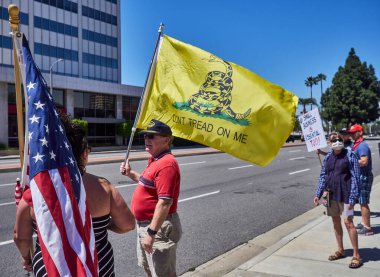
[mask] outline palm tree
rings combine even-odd
[[[323,94],[322,80],[323,81],[327,80],[326,79],[326,75],[323,74],[323,73],[319,73],[321,74],[318,74],[316,78],[318,83],[319,82],[320,82],[321,88],[321,98]]]
[[[326,79],[326,75],[323,74],[323,73],[319,73],[321,74],[318,74],[316,78],[318,83],[319,82],[320,82],[321,88],[321,97],[323,93],[322,81],[325,81]]]
[[[302,105],[303,106],[303,110],[302,112],[303,114],[307,112],[306,107],[306,105],[311,104],[311,105],[313,104],[317,106],[318,106],[318,105],[315,99],[313,98],[299,98],[298,105]]]
[[[317,84],[317,78],[315,77],[309,76],[305,81],[305,85],[309,87],[310,87],[311,91],[311,95],[310,99],[313,99],[312,92],[312,86]],[[310,105],[311,103],[311,111],[313,107],[313,104],[311,101]]]

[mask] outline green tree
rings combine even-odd
[[[307,105],[312,104],[310,105],[314,104],[314,105],[318,106],[317,103],[316,99],[312,98],[299,98],[298,105],[302,105],[303,107],[302,113],[306,113],[307,112],[306,107]]]
[[[85,132],[86,136],[88,133],[88,122],[86,120],[76,119],[72,119],[71,121],[76,124],[80,126]]]
[[[308,87],[310,87],[311,96],[310,99],[313,99],[312,89],[313,85],[316,85],[317,83],[317,78],[315,77],[309,76],[305,81],[305,85]],[[313,103],[309,103],[311,104],[311,111],[313,108]]]
[[[357,123],[361,124],[374,121],[379,118],[380,84],[376,77],[373,65],[367,66],[366,62],[362,63],[352,47],[345,62],[344,67],[340,66],[333,78],[332,84],[326,91],[322,97],[321,104],[325,108],[322,117],[327,120],[331,121],[333,125],[337,125],[349,127],[352,124]]]
[[[122,122],[117,125],[117,135],[121,136],[123,139],[123,145],[126,145],[126,141],[125,138],[129,137],[131,135],[132,123],[130,122]]]

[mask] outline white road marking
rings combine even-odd
[[[305,159],[305,157],[297,157],[295,158],[288,159],[291,160],[289,161],[301,159]]]
[[[187,198],[179,200],[178,202],[184,202],[190,200],[199,198],[215,194],[219,193],[221,191],[216,191],[212,192],[200,195]]]
[[[311,169],[304,169],[302,170],[297,171],[293,172],[290,172],[289,175],[291,175],[303,172],[310,170]]]
[[[179,164],[180,166],[187,165],[200,164],[205,163],[205,161],[201,161],[203,162],[195,162],[189,163]]]
[[[303,150],[292,150],[290,151],[289,152],[289,153],[300,152]]]
[[[13,243],[15,241],[11,240],[6,241],[0,242],[0,246],[1,246]],[[34,233],[33,237],[37,237],[36,233],[35,235]]]
[[[0,242],[0,246],[1,246],[13,243],[15,241],[11,240],[7,240],[9,241]]]
[[[16,205],[14,201],[13,202],[5,203],[1,203],[0,206],[11,205],[11,204]]]
[[[7,186],[13,186],[11,185],[15,186],[16,183],[12,183],[8,184],[1,184],[0,187]]]
[[[242,168],[253,167],[253,165],[245,165],[247,166],[242,166],[238,167],[228,168],[228,170],[238,169]]]
[[[137,186],[137,182],[136,184],[131,184],[123,185],[115,186],[115,188],[122,188],[126,187]]]
[[[179,200],[178,202],[184,202],[186,201],[195,199],[200,198],[211,195],[219,193],[221,191],[216,191],[208,193],[207,193],[191,197]],[[6,241],[0,242],[0,246],[1,246],[13,243],[15,241],[11,240]],[[134,184],[132,185],[127,185],[117,186],[118,188],[123,187],[136,185]],[[1,205],[5,205],[10,203],[2,203],[4,204],[0,204]],[[14,204],[14,203],[15,202],[11,203]],[[36,236],[35,234],[34,237]]]

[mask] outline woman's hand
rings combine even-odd
[[[319,205],[319,201],[318,197],[314,197],[313,201],[315,206],[318,206]]]
[[[32,262],[30,257],[28,258],[23,258],[23,269],[29,272],[33,271],[32,270]]]

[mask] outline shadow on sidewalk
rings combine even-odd
[[[380,212],[372,212],[371,210],[370,217],[373,218],[380,217]],[[361,212],[359,211],[354,211],[354,215],[355,217],[359,217],[361,216]]]
[[[379,261],[380,261],[380,249],[375,247],[373,248],[360,248],[360,242],[359,244],[359,252],[361,257],[363,261],[363,263],[374,261],[374,262]],[[352,257],[353,253],[353,250],[351,249],[345,249],[345,253],[347,257]]]

